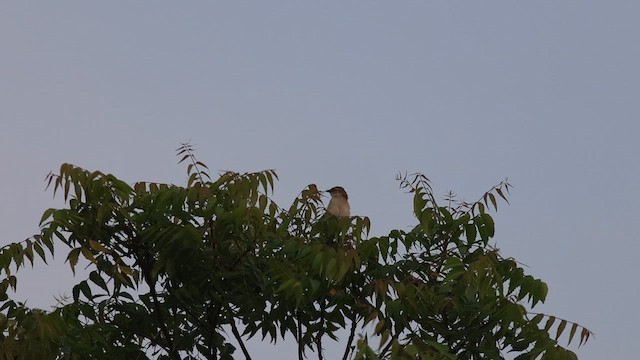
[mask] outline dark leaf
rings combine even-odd
[[[573,323],[573,324],[570,331],[569,338],[567,344],[570,345],[572,341],[577,330],[578,326],[576,323]]]
[[[562,320],[558,326],[555,338],[557,341],[562,334],[567,324],[566,320]]]

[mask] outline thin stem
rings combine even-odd
[[[193,164],[201,184],[204,184],[204,181],[201,170],[199,169],[198,164],[193,154],[190,149],[188,150],[187,150],[190,157],[190,159],[192,163]]]
[[[302,324],[300,316],[300,311],[296,309],[296,315],[298,322],[297,336],[298,344],[298,359],[300,360],[304,360],[304,354],[303,356],[304,350],[304,344],[302,340]]]
[[[355,313],[351,320],[352,324],[350,331],[350,333],[342,360],[347,360],[349,355],[351,351],[351,347],[354,339],[356,324],[357,326],[356,317]]]

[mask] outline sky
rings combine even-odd
[[[277,1],[109,2],[65,1],[4,2],[0,10],[0,198],[1,246],[36,234],[43,210],[65,205],[45,189],[44,176],[65,162],[113,174],[128,182],[149,181],[185,184],[186,168],[177,164],[175,149],[185,141],[195,145],[199,159],[217,170],[254,171],[274,168],[279,176],[273,199],[285,206],[309,183],[326,189],[339,184],[348,191],[353,214],[371,217],[373,236],[385,235],[391,228],[410,229],[414,224],[411,196],[398,189],[397,172],[422,172],[430,178],[438,195],[453,190],[461,199],[474,200],[506,177],[513,186],[508,204],[498,204],[495,240],[503,255],[527,264],[526,271],[549,284],[548,300],[536,310],[581,323],[597,334],[585,347],[569,346],[582,359],[630,359],[636,356],[639,284],[635,264],[640,248],[637,228],[640,167],[639,115],[640,83],[639,2],[635,1],[332,1]],[[47,308],[81,279],[74,279],[60,251],[52,263],[19,272],[18,297],[32,306]],[[252,341],[264,356],[286,359],[282,352]]]

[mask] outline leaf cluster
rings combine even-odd
[[[515,352],[521,358],[575,359],[575,354],[558,344],[559,337],[570,324],[569,344],[579,331],[581,345],[592,334],[577,323],[527,311],[546,299],[547,284],[526,274],[514,259],[504,258],[489,243],[496,230],[488,209],[497,209],[497,197],[505,199],[511,185],[504,181],[473,203],[457,202],[450,196],[445,207],[437,202],[428,179],[421,174],[399,177],[401,187],[412,193],[416,225],[411,231],[393,230],[387,236],[369,237],[370,220],[365,217],[337,218],[323,211],[321,193],[313,183],[303,190],[288,208],[281,208],[270,198],[277,176],[273,170],[250,173],[223,172],[213,181],[207,166],[195,158],[191,144],[183,144],[178,150],[180,161],[187,163],[187,186],[142,182],[130,185],[114,176],[66,164],[46,178],[54,193],[61,192],[68,207],[44,211],[40,233],[29,239],[0,249],[0,352],[5,359],[28,358],[55,359],[213,359],[252,358],[244,342],[256,336],[272,342],[292,337],[298,343],[298,358],[314,354],[322,360],[327,339],[344,342],[344,359],[469,359],[502,358],[506,352]],[[46,253],[53,255],[54,243],[65,245],[71,271],[86,263],[88,276],[73,287],[72,296],[49,312],[29,308],[8,298],[8,289],[15,289],[17,281],[14,271],[37,257],[46,262]],[[346,341],[339,336],[346,331],[349,335]],[[550,335],[554,324],[556,336]],[[376,337],[378,345],[369,344]]]

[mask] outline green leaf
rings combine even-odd
[[[423,230],[426,234],[433,234],[435,231],[435,226],[437,225],[437,221],[434,217],[434,213],[433,209],[429,208],[426,208],[422,213],[419,218],[421,226]]]
[[[493,219],[490,215],[486,213],[482,213],[475,218],[475,222],[478,228],[478,230],[482,239],[485,243],[492,237],[494,236],[495,231]]]
[[[479,202],[477,204],[478,209],[480,214],[484,214],[485,212],[485,208],[484,204],[483,204]]]
[[[202,167],[207,170],[209,170],[209,167],[208,169],[207,165],[200,161],[196,161],[196,165],[198,165]]]
[[[83,294],[88,300],[92,300],[92,295],[90,287],[87,281],[85,280],[80,283],[80,289]]]
[[[554,316],[550,316],[548,319],[546,324],[544,328],[544,331],[548,332],[549,330],[552,326],[556,319]]]
[[[385,327],[385,321],[386,320],[382,319],[376,325],[374,329],[375,334],[380,334],[383,330]]]
[[[259,198],[259,208],[263,213],[267,206],[268,197],[264,195],[260,195]]]
[[[95,264],[96,262],[96,260],[94,256],[90,250],[89,249],[89,248],[83,246],[81,249],[81,252],[84,257],[91,262]]]
[[[334,278],[336,271],[337,260],[334,258],[330,258],[328,261],[327,266],[326,264],[325,272],[328,277],[332,279]]]
[[[384,237],[380,237],[378,242],[381,256],[384,258],[382,259],[386,258],[389,252],[389,239],[390,238],[382,236]]]
[[[104,253],[108,253],[109,251],[107,248],[97,241],[90,239],[89,240],[89,245],[93,250]]]
[[[516,288],[518,288],[521,284],[524,277],[524,270],[521,268],[516,268],[515,270],[511,272],[509,281],[509,285],[508,294],[510,294],[514,292]],[[521,299],[521,296],[517,298]]]
[[[475,240],[477,235],[476,226],[473,225],[475,224],[466,224],[464,225],[467,241],[468,244],[472,244]]]
[[[42,226],[44,222],[52,216],[56,211],[56,209],[52,208],[48,208],[43,214],[39,223],[40,226]]]
[[[447,358],[453,359],[457,359],[456,358],[455,356],[451,356],[449,349],[446,345],[438,343],[438,342],[428,339],[426,339],[425,342],[435,349],[441,354],[443,355],[447,355]]]
[[[495,196],[491,193],[488,194],[488,195],[491,202],[494,207],[495,210],[497,210],[497,204]]]
[[[351,260],[349,259],[344,260],[344,259],[340,262],[335,278],[336,281],[341,281],[351,268]]]
[[[15,291],[17,287],[17,277],[13,275],[9,276],[8,275],[7,279],[9,286]]]
[[[530,290],[532,301],[532,307],[536,305],[538,301],[539,302],[544,302],[546,298],[548,290],[547,284],[541,281],[536,279],[531,282]]]
[[[423,198],[423,192],[419,190],[417,190],[414,195],[414,213],[416,217],[420,218],[420,217],[427,202],[428,201]]]
[[[74,274],[75,274],[75,267],[78,261],[78,258],[82,248],[76,248],[72,250],[71,250],[68,255],[67,257],[67,261],[69,261],[71,267]]]
[[[280,285],[276,291],[276,293],[279,293],[289,289],[290,288],[296,283],[296,280],[292,278],[290,278]]]
[[[22,245],[18,243],[11,243],[8,250],[16,266],[16,268],[19,268],[22,264],[24,260],[24,254]]]
[[[97,271],[92,271],[90,274],[89,279],[98,286],[108,292],[108,289],[106,283],[102,277],[101,277]]]
[[[536,325],[543,319],[544,315],[542,314],[536,314],[533,319],[530,320],[530,323]]]
[[[66,201],[68,200],[68,196],[71,184],[71,183],[70,179],[66,179],[64,186],[64,200]]]
[[[75,285],[72,290],[72,295],[74,302],[78,302],[79,298],[80,290],[80,285],[78,284],[79,285]]]
[[[25,257],[29,260],[31,265],[33,266],[34,255],[33,252],[33,243],[31,240],[27,239],[26,242],[26,246],[23,251]]]
[[[47,262],[45,254],[43,249],[39,242],[35,242],[34,245],[34,249],[35,251],[45,263],[46,264]]]
[[[132,295],[127,292],[121,291],[118,292],[118,297],[126,298],[127,299],[131,301],[134,301],[134,299]]]
[[[508,200],[505,196],[503,192],[500,188],[497,188],[496,191],[502,199],[504,199],[507,204],[509,204]]]
[[[314,257],[312,262],[312,266],[318,273],[322,273],[324,265],[324,256],[323,252],[319,251]]]

